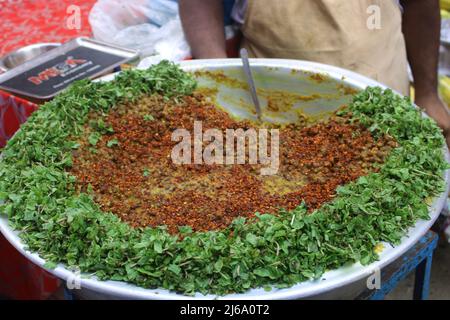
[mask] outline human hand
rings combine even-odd
[[[448,146],[450,149],[450,111],[448,107],[444,103],[437,94],[428,94],[430,95],[418,96],[416,97],[415,102],[417,105],[425,109],[426,113],[437,122],[437,123],[442,130]]]

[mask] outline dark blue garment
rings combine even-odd
[[[235,2],[235,0],[224,0],[224,23],[225,25],[229,25],[233,23],[231,16],[231,12]]]

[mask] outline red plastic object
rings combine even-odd
[[[44,270],[30,262],[24,257],[0,234],[0,295],[10,299],[47,299],[59,286],[59,281]],[[39,107],[33,103],[7,93],[0,91],[0,146],[3,147],[6,143],[8,139],[12,137],[22,123]]]
[[[91,35],[91,29],[88,20],[89,11],[97,0],[14,0],[0,1],[0,56],[4,55],[19,48],[30,44],[46,42],[58,42],[62,43],[77,37]],[[79,25],[71,23],[79,21]]]
[[[41,268],[30,262],[24,257],[0,234],[0,254],[1,258],[0,269],[0,295],[9,299],[46,299],[57,290],[60,284],[58,280]]]
[[[89,36],[91,32],[88,20],[88,14],[96,0],[26,0],[0,1],[0,57],[25,45],[42,42],[65,42],[80,36]],[[58,287],[59,281],[48,273],[27,260],[11,246],[5,238],[0,234],[0,296],[12,299],[47,299]],[[0,147],[4,146],[6,142],[37,107],[38,105],[0,91]],[[74,28],[68,23],[68,19],[78,18],[79,13],[79,27]]]
[[[38,106],[33,103],[12,95],[5,92],[0,91],[0,147],[4,147],[6,143],[13,135],[17,130],[22,123],[30,116],[32,112],[36,110]]]

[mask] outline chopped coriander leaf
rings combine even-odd
[[[96,121],[92,120],[91,122],[90,120],[90,125],[94,130],[99,132],[101,134],[109,134],[114,133],[114,130],[111,125],[106,124],[102,118],[101,118]]]
[[[97,146],[96,145],[101,138],[101,134],[97,132],[94,132],[90,134],[88,138],[88,142],[93,146]]]
[[[107,147],[111,148],[111,147],[119,145],[119,143],[117,139],[111,139],[113,140],[109,140],[107,143]]]
[[[147,115],[143,115],[145,116],[143,117],[145,121],[153,121],[154,119],[154,117],[150,114],[145,114]]]

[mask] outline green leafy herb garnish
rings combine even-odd
[[[100,118],[96,121],[92,121],[90,122],[90,126],[95,130],[104,135],[105,134],[109,134],[114,133],[114,129],[110,125],[106,124],[102,118]]]
[[[154,117],[150,114],[145,114],[147,115],[143,115],[145,116],[143,117],[145,121],[153,121],[154,119]]]
[[[119,145],[119,143],[117,139],[112,139],[107,142],[107,147],[111,148],[111,147]]]
[[[90,134],[88,138],[88,142],[93,146],[97,146],[96,145],[101,138],[101,134],[97,132],[94,132]]]

